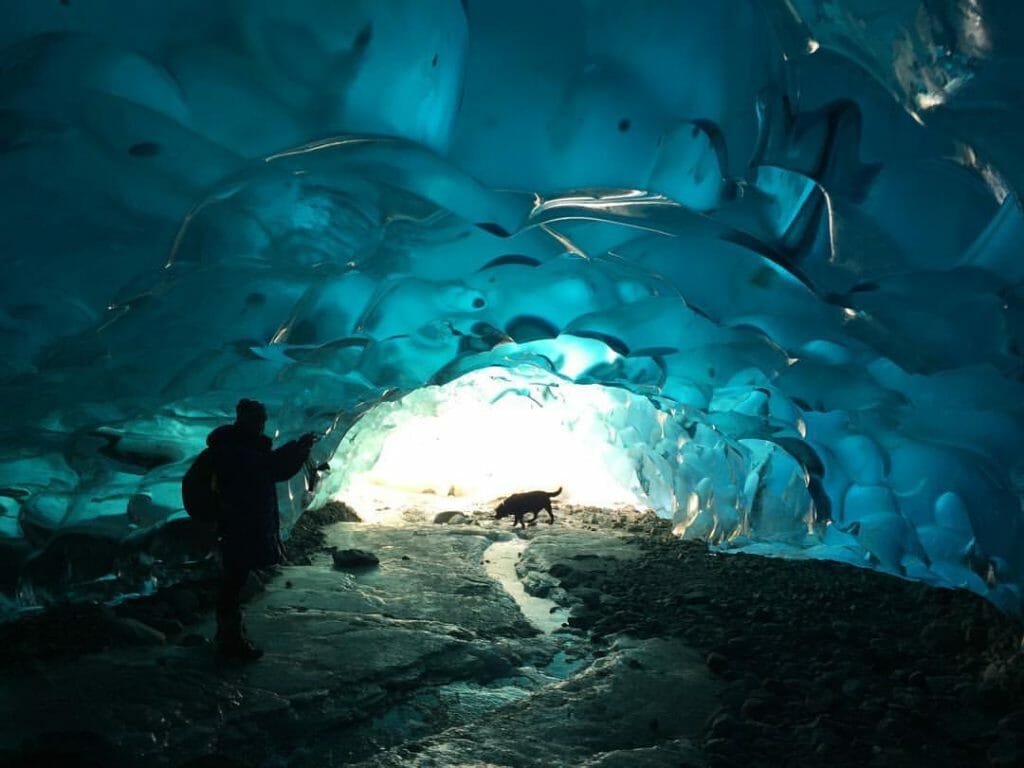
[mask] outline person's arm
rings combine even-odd
[[[288,480],[300,470],[308,457],[316,437],[311,433],[307,433],[298,439],[291,441],[271,451],[268,457],[268,463],[267,472],[272,478],[274,482],[282,482]]]

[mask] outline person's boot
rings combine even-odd
[[[216,643],[221,653],[225,658],[246,661],[259,659],[263,655],[263,651],[250,642],[243,634],[241,611],[234,611],[230,613],[217,613],[218,628],[216,636]]]

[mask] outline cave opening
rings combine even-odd
[[[537,367],[522,365],[510,368],[486,367],[463,375],[448,383],[419,388],[394,401],[381,403],[365,412],[346,434],[329,462],[331,469],[321,494],[349,503],[366,522],[394,521],[407,512],[419,511],[426,520],[439,512],[465,512],[488,506],[513,493],[538,489],[561,490],[556,503],[613,510],[620,507],[651,508],[651,501],[636,473],[652,429],[658,426],[659,414],[647,399],[622,389],[595,384],[578,384]],[[660,511],[671,516],[671,508]]]

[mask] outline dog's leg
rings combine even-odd
[[[549,499],[544,508],[545,508],[549,516],[549,524],[553,524],[554,518],[551,503]]]

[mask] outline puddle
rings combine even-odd
[[[544,633],[549,634],[560,628],[567,618],[567,611],[550,600],[536,597],[527,594],[515,570],[515,565],[530,542],[516,538],[511,540],[493,543],[484,553],[485,569],[490,577],[496,580],[515,601],[527,620]]]
[[[590,659],[576,656],[571,656],[564,650],[558,652],[547,665],[538,668],[538,671],[555,680],[565,680],[572,676],[582,668],[590,663]]]

